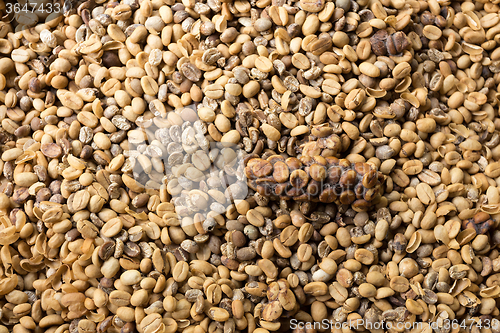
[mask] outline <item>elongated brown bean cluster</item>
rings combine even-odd
[[[474,230],[478,234],[486,234],[495,225],[495,221],[491,218],[490,214],[483,212],[479,212],[469,219],[463,220],[462,225],[463,230],[469,229]]]
[[[274,155],[265,159],[254,157],[247,160],[245,172],[250,187],[264,196],[299,201],[308,201],[349,205],[357,211],[365,211],[372,206],[381,190],[384,176],[367,163],[352,163],[345,159],[340,159],[333,157],[311,156],[293,157],[285,158],[279,155]]]

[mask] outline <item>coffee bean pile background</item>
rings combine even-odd
[[[289,331],[290,320],[379,323],[395,323],[434,322],[411,332],[460,332],[446,321],[457,320],[464,332],[498,333],[500,312],[500,91],[500,7],[496,1],[394,0],[201,0],[124,0],[119,2],[96,0],[61,3],[64,15],[53,13],[38,22],[13,17],[0,5],[3,19],[0,23],[0,333],[106,333],[216,333]],[[338,196],[314,196],[332,186],[342,189]],[[221,172],[204,172],[215,164]],[[347,333],[355,329],[333,329]]]

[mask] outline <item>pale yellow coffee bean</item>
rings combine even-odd
[[[370,77],[379,77],[381,73],[379,68],[376,66],[372,64],[367,62],[364,62],[359,65],[359,69],[361,72],[361,73],[366,75]]]
[[[272,71],[273,67],[271,60],[266,57],[262,56],[259,56],[255,61],[255,65],[257,69],[258,69],[262,72],[268,73]]]

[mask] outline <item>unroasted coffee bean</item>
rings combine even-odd
[[[201,71],[192,64],[188,63],[182,65],[181,70],[184,76],[190,80],[194,82],[196,82],[200,80],[201,75]]]
[[[500,157],[497,108],[500,55],[496,46],[499,20],[496,2],[452,2],[352,1],[176,1],[126,0],[119,2],[100,0],[61,4],[61,12],[43,16],[30,6],[0,23],[0,121],[0,184],[1,332],[46,331],[148,333],[184,331],[235,332],[310,331],[320,322],[356,324],[354,330],[370,330],[367,324],[386,323],[432,322],[434,330],[450,333],[446,321],[468,322],[470,332],[483,327],[498,333],[499,258]],[[292,319],[306,325],[293,330]]]

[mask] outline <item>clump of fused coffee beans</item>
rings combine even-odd
[[[394,328],[423,322],[422,331],[456,332],[456,322],[466,332],[500,332],[500,131],[499,102],[500,66],[499,38],[500,8],[495,1],[345,0],[238,0],[168,0],[74,1],[45,0],[44,12],[12,2],[1,7],[0,50],[0,332],[216,333],[325,332],[331,328],[292,326],[298,322],[361,323],[348,330],[373,332],[367,325],[384,322]]]

